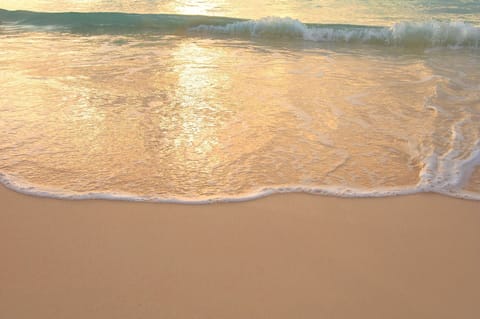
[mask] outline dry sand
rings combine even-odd
[[[0,319],[213,318],[275,318],[369,318],[436,318],[480,319],[480,202],[460,200],[429,194],[403,197],[371,199],[344,199],[297,194],[279,195],[249,202],[198,206],[102,201],[70,201],[31,197],[2,188],[0,195]]]

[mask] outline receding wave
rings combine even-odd
[[[7,24],[19,26],[48,27],[66,32],[83,33],[140,33],[147,32],[174,33],[209,36],[226,36],[256,38],[279,38],[320,42],[347,43],[358,43],[405,47],[459,47],[480,48],[480,27],[465,22],[457,21],[398,22],[389,27],[363,26],[354,25],[306,24],[298,20],[290,18],[269,17],[256,20],[248,20],[232,18],[204,16],[193,16],[166,14],[143,14],[109,13],[102,12],[94,13],[44,13],[25,11],[9,11],[0,9],[0,24]]]
[[[229,195],[220,195],[208,197],[184,197],[172,195],[171,197],[151,196],[120,192],[109,191],[101,192],[86,192],[80,193],[63,189],[54,189],[46,187],[43,185],[34,185],[20,179],[0,173],[0,184],[7,188],[27,195],[62,199],[77,200],[99,199],[144,202],[176,203],[197,204],[206,204],[218,202],[239,202],[251,200],[264,197],[275,194],[288,193],[305,193],[315,195],[331,196],[347,198],[374,198],[383,197],[400,196],[424,193],[435,193],[457,198],[472,200],[480,200],[480,194],[463,190],[439,189],[432,185],[426,185],[421,183],[408,187],[396,187],[369,189],[364,189],[351,187],[330,185],[312,186],[292,185],[261,187],[252,190],[246,193],[240,193],[235,196]]]

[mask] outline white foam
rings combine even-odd
[[[437,193],[458,198],[474,200],[480,200],[480,194],[456,189],[440,189],[419,183],[418,185],[410,187],[390,187],[378,189],[361,189],[339,186],[322,186],[314,187],[310,186],[294,185],[270,187],[263,187],[253,191],[235,196],[186,198],[182,197],[163,197],[145,196],[123,193],[82,193],[70,192],[66,190],[58,190],[32,185],[6,174],[0,173],[0,183],[10,189],[27,195],[60,199],[71,200],[114,200],[140,202],[175,203],[176,204],[207,204],[223,202],[239,202],[252,200],[275,194],[284,193],[304,193],[316,195],[340,197],[345,198],[374,198],[398,196],[410,195],[425,192]],[[475,160],[480,162],[480,149],[475,155]]]
[[[460,21],[444,22],[437,21],[419,22],[399,22],[390,27],[347,26],[342,25],[330,26],[307,25],[295,19],[289,18],[268,17],[263,19],[236,22],[225,25],[201,25],[188,29],[192,32],[212,34],[221,34],[239,36],[264,37],[268,38],[277,37],[297,38],[310,41],[321,42],[357,42],[412,47],[461,47],[461,46],[478,48],[480,43],[480,28]]]
[[[480,140],[476,140],[469,153],[466,157],[461,151],[464,137],[461,131],[463,126],[470,122],[465,119],[456,123],[451,130],[451,138],[449,151],[443,154],[438,154],[434,149],[428,157],[424,159],[424,166],[419,175],[420,179],[417,187],[422,191],[435,192],[450,195],[457,197],[473,199],[479,199],[480,194],[475,194],[462,190],[474,170],[476,166],[480,164]]]

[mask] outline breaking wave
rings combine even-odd
[[[449,46],[460,47],[471,47],[478,48],[480,43],[480,28],[463,22],[441,22],[437,21],[421,22],[399,22],[390,27],[355,26],[349,25],[313,25],[305,24],[296,19],[269,17],[264,19],[235,22],[225,25],[200,25],[189,30],[205,34],[223,34],[237,36],[262,37],[281,37],[302,39],[308,41],[378,44],[391,46],[414,47],[445,47]]]
[[[399,22],[389,27],[330,24],[305,24],[298,20],[290,18],[269,17],[256,20],[248,20],[232,18],[204,16],[193,16],[166,14],[138,14],[98,12],[94,13],[44,13],[25,11],[9,11],[0,9],[0,25],[7,26],[43,28],[49,30],[57,30],[67,32],[90,34],[107,33],[163,33],[186,34],[200,36],[224,36],[258,38],[278,38],[319,42],[348,43],[355,43],[407,47],[457,47],[480,48],[480,27],[460,21],[445,21]]]

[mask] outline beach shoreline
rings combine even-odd
[[[14,192],[2,186],[0,190],[0,251],[2,255],[0,269],[0,318],[7,318],[343,318],[475,318],[479,316],[480,256],[480,203],[432,194],[426,194],[381,198],[340,198],[300,194],[278,194],[251,201],[202,205],[168,204],[97,200],[74,201],[35,197]]]

